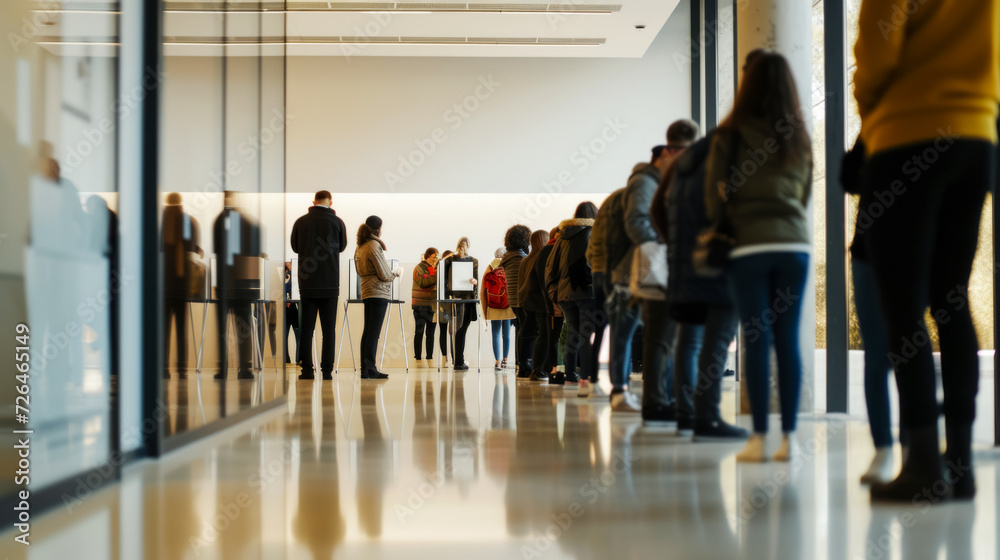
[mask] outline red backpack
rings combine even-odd
[[[486,304],[489,309],[505,309],[509,307],[506,276],[503,268],[498,267],[485,274],[483,279],[486,296]]]

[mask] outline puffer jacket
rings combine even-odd
[[[627,283],[631,265],[631,257],[634,244],[628,233],[626,225],[625,205],[628,186],[614,192],[599,212],[604,212],[603,208],[607,205],[608,222],[605,233],[607,264],[606,273],[609,278],[609,283]],[[635,174],[650,164],[644,163],[638,163],[633,169],[630,179],[630,184],[635,178]]]
[[[626,233],[634,246],[651,241],[656,241],[659,237],[652,223],[650,215],[651,204],[661,179],[660,170],[653,164],[648,164],[635,170],[629,180],[625,193],[625,198],[623,203]]]
[[[519,295],[521,308],[531,313],[545,313],[549,311],[546,305],[546,290],[544,284],[539,282],[534,270],[538,267],[544,269],[546,260],[539,260],[543,253],[547,255],[551,250],[547,244],[546,246],[529,254],[521,263],[519,277]]]
[[[355,254],[356,269],[361,281],[361,299],[376,298],[391,299],[392,292],[391,288],[394,276],[384,255],[384,251],[380,242],[376,238],[366,242],[357,248]]]
[[[602,203],[598,211],[592,231],[586,254],[586,258],[591,265],[593,273],[607,272],[607,231],[610,220],[611,208],[615,203],[614,201],[624,189],[618,189],[606,198]]]
[[[419,307],[434,306],[437,297],[436,290],[436,268],[430,266],[426,261],[422,261],[414,268],[413,275],[413,281],[411,293],[412,297],[412,307]]]
[[[518,291],[520,267],[522,262],[526,255],[522,250],[508,250],[501,259],[500,267],[504,269],[507,282],[507,287],[509,304],[511,308],[515,308],[520,307]]]
[[[561,235],[552,252],[546,265],[546,289],[551,299],[556,303],[567,301],[593,299],[592,270],[585,256],[594,221],[593,219],[576,218],[563,221],[560,225]]]
[[[762,244],[811,244],[811,238],[806,209],[811,194],[812,168],[811,157],[793,164],[782,164],[776,155],[768,152],[767,147],[773,145],[777,132],[765,122],[740,125],[735,141],[730,130],[722,130],[714,136],[709,152],[704,189],[707,217],[714,222],[720,218],[724,208],[735,233],[736,249]],[[724,204],[719,184],[726,188],[732,188],[729,203]],[[742,171],[753,169],[753,174]]]
[[[713,277],[697,276],[693,270],[692,256],[699,233],[711,225],[705,211],[704,195],[705,167],[714,132],[690,146],[675,163],[675,172],[670,181],[665,207],[652,209],[657,223],[664,223],[660,218],[665,216],[668,251],[668,268],[670,272],[667,289],[667,301],[675,305],[699,303],[725,305],[731,305],[733,301],[726,274]]]

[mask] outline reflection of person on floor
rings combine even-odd
[[[382,384],[361,383],[360,400],[364,440],[360,441],[357,467],[358,477],[357,498],[359,523],[363,533],[372,538],[378,538],[382,535],[383,502],[391,461],[389,443],[383,436],[381,423],[378,417],[376,392],[382,390]]]
[[[298,308],[297,303],[287,301],[292,299],[292,274],[290,262],[285,262],[284,275],[284,297],[285,301],[284,326],[282,343],[285,350],[285,363],[292,363],[287,345],[289,330],[293,331],[296,349],[296,358],[294,363],[300,363],[300,328]]]
[[[315,560],[334,558],[334,549],[344,538],[346,531],[344,518],[340,509],[339,474],[335,441],[336,435],[336,404],[334,396],[335,387],[330,384],[300,384],[299,402],[312,398],[313,391],[321,391],[322,415],[321,423],[316,424],[310,407],[298,406],[290,424],[298,427],[297,431],[301,445],[298,478],[298,507],[293,520],[293,534],[302,544],[310,549]],[[303,394],[302,389],[308,390],[308,394]]]
[[[251,324],[251,310],[254,300],[260,298],[260,274],[258,257],[262,256],[260,244],[260,227],[239,209],[236,192],[224,191],[224,209],[216,219],[213,228],[213,234],[217,268],[217,299],[219,369],[215,379],[226,379],[228,371],[227,333],[229,316],[233,315],[238,353],[238,379],[253,379],[252,366],[252,338],[254,334]]]
[[[198,222],[183,210],[181,194],[175,192],[167,195],[162,221],[162,237],[161,250],[163,254],[164,286],[164,355],[163,378],[169,378],[171,323],[172,319],[176,328],[177,351],[177,372],[179,378],[185,378],[187,366],[187,326],[188,298],[193,295],[189,290],[193,280],[192,275],[195,265],[189,257],[194,253],[203,256],[204,252],[199,245],[200,235]]]

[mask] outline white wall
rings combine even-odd
[[[544,184],[558,181],[562,172],[565,191],[606,193],[623,184],[634,162],[647,158],[651,146],[664,142],[665,129],[670,121],[690,115],[689,26],[688,4],[681,2],[642,59],[593,59],[306,57],[289,58],[287,69],[289,127],[287,139],[287,190],[310,193],[322,188],[337,192],[455,193],[460,192],[541,192]],[[618,122],[620,131],[608,126],[608,122]]]

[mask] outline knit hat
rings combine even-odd
[[[367,218],[365,222],[368,227],[373,231],[377,231],[381,228],[383,221],[378,216],[372,215]]]

